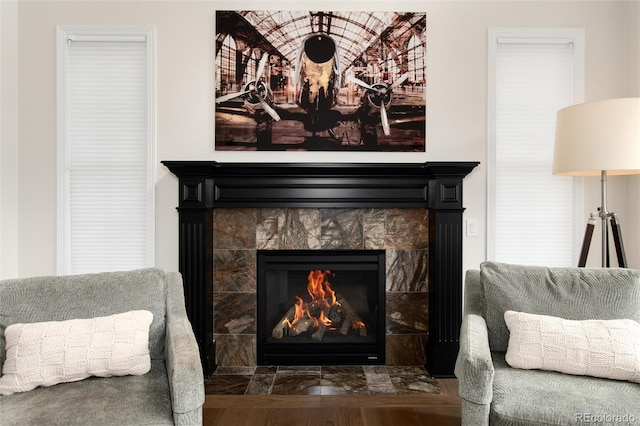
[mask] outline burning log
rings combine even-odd
[[[340,304],[336,303],[335,305],[331,306],[327,315],[327,318],[331,321],[334,326],[336,326],[342,323],[344,318],[342,306]]]
[[[340,295],[337,296],[338,303],[342,306],[344,313],[345,318],[341,327],[340,332],[345,335],[347,334],[349,327],[353,328],[358,331],[358,332],[361,337],[365,337],[367,333],[366,327],[362,320],[357,313],[347,301]],[[346,322],[351,324],[347,325],[345,330],[345,326]]]
[[[352,321],[347,318],[342,323],[342,325],[340,329],[340,333],[343,335],[346,335],[351,327],[352,323],[350,322]]]
[[[294,325],[293,326],[289,328],[288,333],[289,336],[296,336],[302,333],[308,331],[311,327],[312,329],[313,322],[311,319],[307,318],[303,318]]]
[[[272,337],[278,339],[282,339],[284,336],[289,334],[289,330],[291,322],[294,318],[295,314],[295,305],[293,305],[282,318],[272,330]]]
[[[298,313],[304,312],[303,303],[300,299],[297,304],[294,304],[272,330],[272,338],[281,339],[286,335],[291,336],[296,336],[313,328],[315,321],[310,318]]]
[[[327,328],[324,324],[320,323],[319,322],[319,327],[317,331],[313,333],[311,337],[312,337],[313,340],[320,341],[322,340],[327,329]]]

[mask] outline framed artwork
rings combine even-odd
[[[215,151],[402,151],[425,152],[426,64],[426,12],[326,12],[249,10],[245,11],[216,11],[215,76]]]

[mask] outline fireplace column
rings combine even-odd
[[[425,350],[426,358],[425,366],[432,375],[442,377],[452,377],[459,347],[459,335],[462,316],[462,216],[464,209],[462,202],[462,185],[463,175],[454,176],[435,173],[429,187],[429,272],[428,337]]]
[[[194,331],[199,348],[205,376],[210,376],[216,369],[214,332],[213,327],[213,243],[214,234],[213,225],[213,194],[212,177],[208,174],[206,169],[189,167],[180,171],[179,192],[179,205],[177,209],[179,213],[179,270],[183,277],[186,310]]]
[[[341,164],[307,163],[284,164],[272,163],[219,163],[212,161],[162,161],[179,179],[179,268],[183,276],[187,309],[200,349],[205,375],[210,375],[215,369],[215,343],[213,339],[213,208],[218,207],[232,208],[245,207],[353,208],[388,207],[429,209],[429,331],[425,362],[427,370],[435,377],[451,377],[458,350],[459,329],[461,320],[462,286],[462,180],[479,162],[434,162],[410,164]]]

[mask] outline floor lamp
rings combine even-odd
[[[553,173],[557,175],[576,176],[601,176],[601,204],[597,213],[593,213],[587,227],[581,255],[578,266],[584,266],[596,218],[600,217],[602,226],[602,267],[609,267],[609,229],[606,221],[610,221],[615,242],[619,266],[626,267],[626,262],[620,229],[616,214],[607,211],[607,175],[616,175],[640,174],[640,98],[621,98],[581,104],[562,109],[557,113],[556,134],[553,167]]]

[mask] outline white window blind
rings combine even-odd
[[[59,87],[59,247],[59,273],[70,274],[104,271],[127,270],[154,265],[154,158],[153,127],[152,30],[86,30],[58,29]]]
[[[489,220],[488,257],[492,260],[510,263],[556,266],[572,266],[577,261],[575,231],[576,214],[579,192],[573,178],[552,176],[552,167],[556,114],[559,109],[576,103],[581,95],[581,53],[581,37],[570,31],[567,37],[547,33],[518,35],[514,34],[502,35],[495,31],[490,33],[490,78],[489,137]]]

